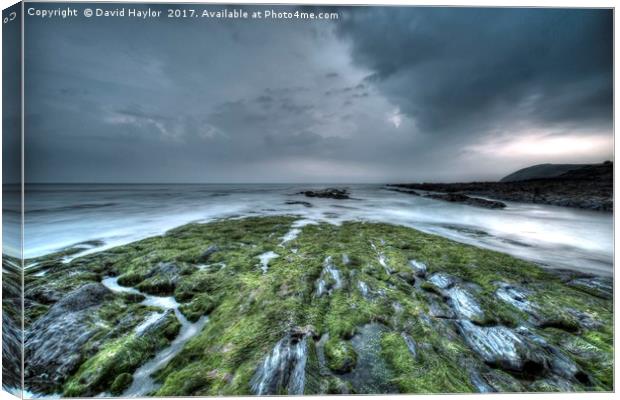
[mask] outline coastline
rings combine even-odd
[[[550,177],[537,177],[521,180],[504,180],[497,182],[430,183],[403,183],[386,185],[390,187],[408,190],[410,194],[414,194],[413,190],[419,190],[452,194],[461,194],[486,197],[497,200],[512,201],[525,203],[542,204],[607,212],[613,212],[613,163],[609,161],[601,164],[586,165],[572,169],[559,175]],[[521,173],[526,176],[523,172],[519,171],[504,179]]]
[[[143,186],[135,191],[125,185],[109,186],[73,185],[68,189],[63,186],[39,187],[27,198],[28,208],[37,212],[26,212],[27,234],[25,238],[25,255],[30,264],[38,257],[72,247],[81,243],[97,241],[104,243],[76,255],[83,255],[165,233],[171,229],[192,222],[208,222],[230,218],[289,215],[315,223],[324,222],[337,225],[347,221],[383,222],[405,226],[445,237],[459,242],[506,253],[554,268],[567,268],[611,276],[613,247],[612,238],[613,227],[610,213],[586,211],[573,208],[510,202],[505,209],[488,209],[389,191],[378,185],[348,185],[351,199],[310,198],[296,193],[313,187],[304,185],[272,185],[268,186],[242,185]]]

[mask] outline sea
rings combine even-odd
[[[351,199],[341,200],[305,197],[300,191],[325,188],[331,185],[286,184],[30,184],[26,186],[25,205],[24,257],[32,259],[84,241],[97,240],[104,244],[93,248],[85,246],[82,255],[164,233],[168,230],[190,222],[207,222],[219,219],[255,216],[292,215],[299,219],[299,225],[318,223],[340,224],[345,221],[381,222],[405,226],[482,248],[495,250],[538,263],[547,268],[571,269],[606,276],[613,275],[613,215],[609,213],[546,205],[508,202],[506,209],[485,209],[387,190],[386,185],[364,184],[336,185],[349,190]]]

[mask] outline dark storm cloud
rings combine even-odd
[[[26,71],[26,177],[31,182],[206,182],[457,180],[494,178],[534,162],[592,162],[611,155],[611,11],[574,10],[501,10],[406,8],[340,8],[340,21],[182,21],[174,20],[138,21],[119,18],[63,21],[29,19],[27,24]],[[538,154],[538,149],[554,135],[563,138],[561,152]]]
[[[494,123],[499,116],[518,115],[542,123],[599,124],[609,128],[612,120],[612,13],[607,10],[499,9],[420,8],[407,10],[377,7],[356,13],[345,13],[346,18],[337,25],[341,35],[351,41],[354,61],[373,71],[367,80],[379,86],[386,95],[400,105],[402,111],[414,117],[422,130],[439,133],[458,127],[482,128]]]

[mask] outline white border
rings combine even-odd
[[[535,1],[529,0],[516,1],[512,0],[426,0],[422,1],[416,0],[370,0],[366,1],[354,0],[296,0],[287,1],[269,0],[265,1],[255,0],[231,0],[227,1],[206,1],[193,3],[246,4],[252,3],[261,4],[267,3],[276,4],[321,4],[328,5],[332,4],[345,5],[397,5],[406,6],[415,5],[438,6],[479,6],[502,7],[552,7],[571,8],[588,7],[615,8],[616,2],[612,0],[539,0]],[[406,400],[414,400],[420,397],[439,400],[467,399],[476,400],[480,399],[484,400],[517,399],[525,398],[534,400],[541,399],[581,400],[600,399],[611,399],[617,396],[613,393],[591,393],[585,394],[575,393],[531,394],[516,393],[512,394],[465,394],[443,395],[394,395],[390,397]],[[344,400],[359,400],[361,396],[304,396],[303,400],[322,400],[328,398],[336,398]],[[614,28],[614,77],[618,74],[618,59],[615,51],[619,36],[618,32]],[[614,117],[618,114],[620,107],[616,100],[617,84],[614,78]],[[151,0],[150,3],[192,3],[192,1],[172,0]],[[17,2],[13,0],[0,0],[2,10]],[[17,398],[3,391],[0,391],[0,400],[8,400]],[[618,343],[618,319],[615,318],[614,343]],[[615,166],[614,177],[614,191],[620,181]],[[614,369],[614,382],[618,385],[620,374],[618,368]],[[614,252],[614,265],[618,265],[619,256],[616,246]],[[256,397],[227,397],[225,399],[256,399]],[[614,299],[614,310],[617,309],[618,298],[617,294]],[[614,281],[614,293],[618,293],[618,282]],[[131,3],[139,3],[139,1],[131,1],[123,0],[114,2]],[[377,399],[387,397],[384,395],[376,396],[363,396]],[[88,3],[88,1],[67,1],[67,3]],[[618,215],[614,212],[614,227],[618,221]],[[196,397],[180,397],[177,399],[196,399]],[[614,155],[616,152],[618,143],[614,143]],[[614,208],[616,211],[616,198],[614,192]],[[43,0],[32,0],[29,2],[46,2]],[[0,177],[1,175],[1,151],[0,153]],[[0,43],[3,38],[0,31]],[[0,229],[0,242],[2,238],[2,233]],[[2,57],[0,52],[0,67]],[[0,129],[0,144],[2,134]]]

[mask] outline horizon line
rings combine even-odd
[[[499,182],[499,180],[477,180],[472,180],[461,181],[413,180],[378,181],[358,182],[322,182],[318,181],[306,182],[296,182],[292,181],[288,182],[24,182],[25,185],[389,185],[400,184],[423,183],[467,183],[490,182]],[[19,184],[22,182],[14,182],[4,183],[2,184]]]
[[[317,181],[309,182],[297,182],[292,181],[288,182],[24,182],[24,184],[59,185],[88,184],[113,185],[143,185],[147,184],[152,185],[205,185],[209,184],[218,185],[218,184],[225,185],[233,184],[248,185],[258,185],[281,184],[306,184],[311,185],[315,184],[330,185],[362,184],[388,184],[388,182],[343,182],[321,182]],[[18,184],[21,182],[8,183],[11,184]]]

